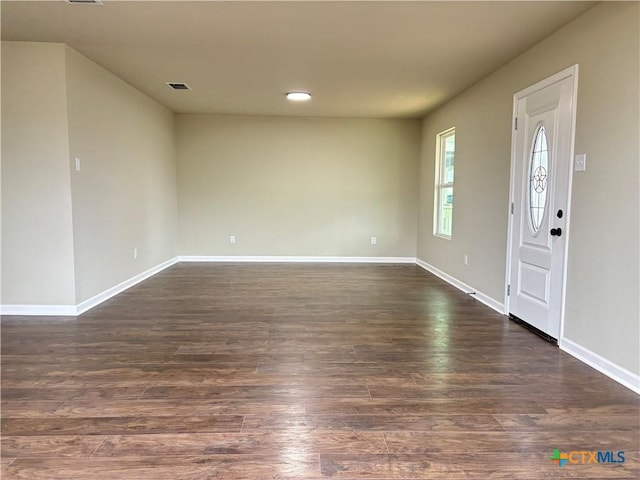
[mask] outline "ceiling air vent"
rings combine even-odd
[[[166,82],[167,85],[171,88],[175,90],[191,90],[191,89],[188,85],[184,83],[174,82]]]
[[[104,3],[100,0],[64,0],[68,3],[73,4],[88,4],[101,5]]]

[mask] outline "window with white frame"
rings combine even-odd
[[[451,128],[437,135],[435,185],[434,206],[434,235],[449,239],[452,235],[453,198],[454,182],[455,137],[455,128]]]

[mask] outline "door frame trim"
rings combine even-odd
[[[526,88],[517,92],[513,96],[513,104],[511,130],[510,175],[509,200],[507,213],[508,219],[504,295],[504,302],[505,314],[509,315],[510,305],[510,298],[508,290],[511,280],[511,265],[513,254],[511,246],[513,233],[513,215],[510,207],[514,202],[516,150],[515,119],[517,115],[518,102],[523,98],[544,88],[569,78],[573,79],[573,88],[571,105],[570,148],[570,160],[568,182],[566,217],[566,227],[562,234],[566,236],[563,255],[563,269],[561,283],[560,328],[559,343],[564,337],[566,298],[566,291],[568,260],[568,251],[570,238],[572,190],[574,166],[578,81],[579,65],[575,64]]]

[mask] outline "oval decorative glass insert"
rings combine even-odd
[[[541,124],[533,140],[533,144],[529,175],[529,210],[530,224],[533,234],[537,234],[540,229],[544,216],[547,199],[548,171],[549,167],[547,135],[544,128]]]

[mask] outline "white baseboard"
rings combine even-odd
[[[24,305],[26,304],[12,305],[0,305],[0,314],[3,315],[30,316],[72,316],[76,315],[77,307],[74,305]]]
[[[415,263],[419,266],[440,278],[446,282],[457,288],[465,293],[469,293],[474,292],[473,297],[490,308],[501,314],[506,314],[504,304],[483,293],[433,266],[422,260],[417,258]]]
[[[165,269],[177,263],[177,256],[170,259],[135,276],[96,295],[80,303],[76,307],[76,314],[79,315],[120,293],[156,274]]]
[[[397,264],[414,264],[416,260],[414,257],[341,257],[319,256],[178,256],[170,259],[100,293],[76,305],[0,305],[0,315],[30,316],[77,316],[154,275],[178,262],[293,262],[302,263],[306,262],[313,263],[374,263]]]
[[[44,316],[77,316],[150,277],[174,264],[178,261],[176,256],[133,277],[98,294],[76,305],[0,305],[0,314],[5,315]]]
[[[243,262],[247,263],[251,262],[276,263],[367,263],[414,264],[416,261],[415,257],[364,257],[320,256],[199,256],[185,255],[177,257],[179,262]]]
[[[640,376],[620,366],[579,344],[566,338],[561,338],[559,342],[560,349],[607,376],[636,393],[640,394]]]

